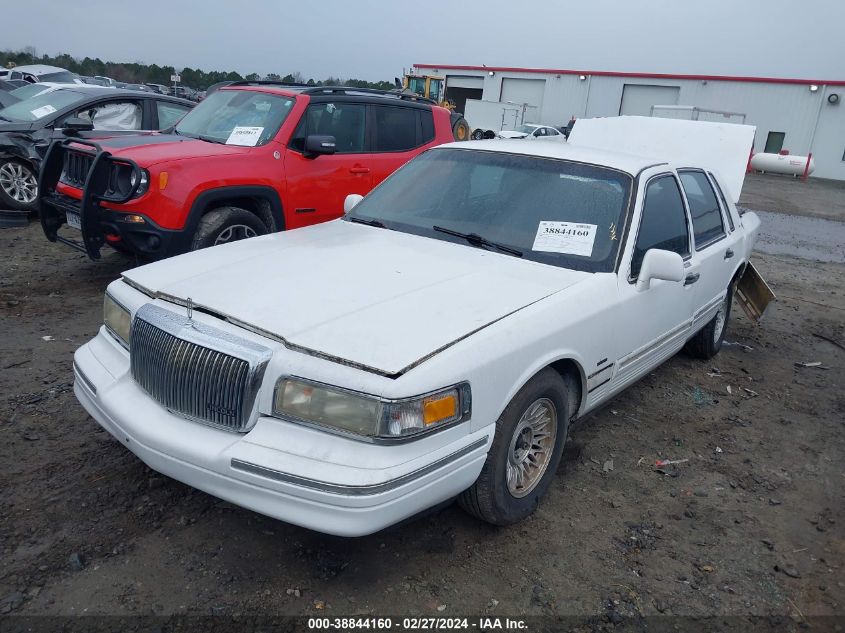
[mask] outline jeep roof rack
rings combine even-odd
[[[434,100],[421,96],[415,93],[405,92],[397,90],[385,90],[369,88],[361,88],[346,86],[312,86],[302,91],[305,94],[313,95],[320,94],[330,94],[353,95],[357,94],[379,96],[384,96],[403,100],[414,101],[436,105]]]
[[[288,82],[284,82],[280,80],[243,80],[241,81],[235,81],[227,84],[227,85],[221,87],[244,86],[249,86],[253,85],[258,86],[266,85],[271,86],[278,86],[290,88],[304,88],[313,87],[306,84]]]

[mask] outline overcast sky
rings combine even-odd
[[[142,0],[135,2],[107,0],[2,0],[0,11],[0,49],[34,47],[40,53],[98,57],[106,61],[137,61],[210,70],[235,70],[241,73],[296,72],[317,79],[333,76],[374,80],[392,78],[414,63],[486,65],[649,72],[744,75],[845,80],[844,0],[596,0],[561,2],[526,0],[429,0],[420,3],[403,0],[305,0],[293,3],[276,0]]]

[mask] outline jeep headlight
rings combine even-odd
[[[130,312],[107,293],[104,297],[103,314],[104,324],[106,328],[124,347],[128,348],[130,335],[131,321],[131,317]]]
[[[283,378],[277,383],[274,399],[274,415],[315,424],[341,431],[369,437],[386,439],[407,437],[439,428],[469,418],[471,407],[470,387],[466,383],[413,398],[398,400],[385,400],[339,388],[295,378]]]
[[[144,169],[140,169],[139,172],[133,170],[130,177],[130,187],[134,187],[137,181],[139,184],[134,197],[139,197],[145,193],[149,186],[149,175],[148,171]],[[137,174],[140,173],[140,176]]]

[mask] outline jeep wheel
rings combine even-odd
[[[458,498],[459,504],[472,515],[495,525],[506,525],[518,522],[534,512],[554,477],[561,458],[568,429],[570,396],[566,384],[554,370],[546,369],[535,376],[516,394],[497,421],[494,440],[480,475],[474,484]]]
[[[16,159],[0,160],[0,208],[29,211],[36,209],[37,189],[37,175],[30,165]]]
[[[262,235],[268,233],[267,228],[258,217],[246,210],[235,207],[223,207],[213,210],[202,217],[191,245],[191,250],[196,250]]]

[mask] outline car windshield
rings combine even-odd
[[[41,94],[8,106],[0,111],[0,119],[17,122],[30,122],[37,121],[84,99],[85,95],[75,91],[58,89]]]
[[[287,97],[249,90],[219,90],[212,94],[184,117],[174,130],[177,134],[223,144],[249,146],[263,145],[273,137],[289,113],[295,102],[294,97]]]
[[[58,72],[54,72],[41,75],[38,78],[40,82],[70,83],[76,83],[77,76],[68,71],[60,71]]]
[[[526,125],[520,125],[516,130],[517,132],[529,134],[533,133],[537,128],[536,126]]]
[[[22,86],[11,91],[11,94],[21,100],[28,99],[39,94],[49,91],[53,89],[51,86],[42,84],[30,84],[25,86]]]
[[[530,260],[577,270],[609,272],[614,270],[633,180],[630,175],[613,169],[558,159],[467,149],[438,149],[426,152],[399,170],[373,191],[346,216],[347,220],[380,225],[390,229],[507,252]],[[462,237],[445,233],[443,229],[468,235]]]

